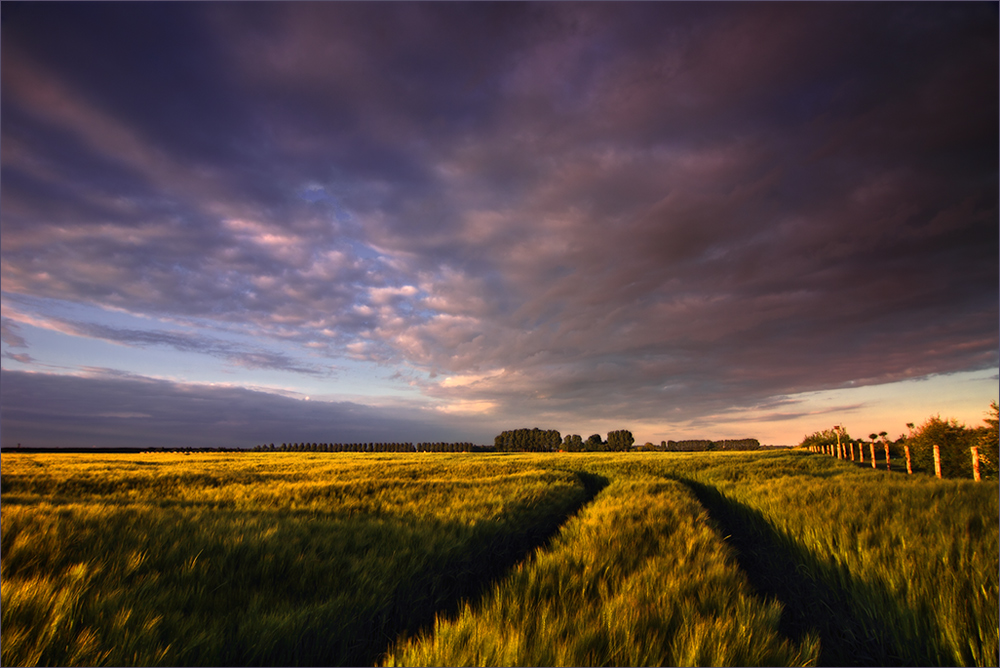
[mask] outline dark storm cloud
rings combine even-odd
[[[981,3],[333,3],[3,4],[3,279],[5,292],[100,304],[143,314],[207,319],[327,353],[409,366],[432,373],[421,387],[431,397],[492,407],[499,415],[602,415],[640,419],[710,416],[795,392],[875,383],[996,366],[998,336],[998,50],[996,5]],[[311,365],[284,358],[273,363],[309,371]]]
[[[449,418],[447,426],[440,417],[397,407],[383,409],[346,402],[311,401],[234,387],[175,383],[112,373],[97,373],[84,377],[2,370],[3,431],[4,447],[20,444],[35,447],[227,447],[246,448],[258,444],[304,442],[415,442],[445,439],[465,441],[475,428]]]

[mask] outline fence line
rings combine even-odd
[[[810,451],[817,454],[823,454],[845,460],[847,459],[849,449],[851,461],[865,464],[865,451],[863,442],[858,443],[858,456],[856,460],[854,447],[856,443],[852,441],[848,443],[828,443],[809,446]],[[981,462],[978,445],[970,447],[973,478],[976,482],[982,480],[980,466]],[[941,454],[939,445],[933,444],[933,451],[935,475],[938,479],[943,478]],[[903,449],[905,457],[907,475],[913,475],[913,467],[911,450],[909,444],[904,444]],[[868,443],[871,466],[877,470],[878,466],[874,441]],[[891,471],[890,443],[883,442],[886,470]]]

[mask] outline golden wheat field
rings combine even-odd
[[[5,454],[0,459],[2,606],[2,664],[11,665],[998,665],[998,483],[974,482],[874,470],[799,449],[786,451],[682,453],[553,453],[539,454],[427,453]]]

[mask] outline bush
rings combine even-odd
[[[989,416],[984,420],[988,425],[979,429],[978,440],[980,459],[980,470],[983,477],[996,478],[998,474],[998,464],[1000,464],[1000,408],[997,401],[993,401],[990,405]]]
[[[933,446],[938,444],[940,451],[942,476],[948,478],[972,478],[971,447],[978,444],[978,433],[953,419],[944,420],[938,416],[932,416],[907,439],[906,444],[910,446],[912,462],[914,470],[931,474],[935,473]]]

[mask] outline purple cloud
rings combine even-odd
[[[456,412],[480,410],[498,420],[523,416],[569,421],[580,415],[639,420],[705,419],[799,393],[998,366],[998,48],[995,5],[986,4],[801,5],[636,3],[251,4],[4,6],[2,67],[3,286],[5,304],[29,296],[93,305],[179,322],[189,331],[147,332],[96,322],[74,324],[78,336],[212,354],[240,365],[312,374],[344,358],[400,368],[398,378]],[[260,347],[236,347],[211,336],[211,327],[258,338]],[[4,331],[9,347],[28,346],[21,333]]]

